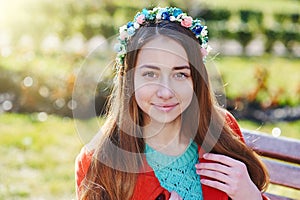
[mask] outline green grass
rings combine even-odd
[[[74,167],[74,162],[75,158],[83,144],[87,142],[98,129],[103,121],[103,119],[93,119],[85,121],[79,120],[74,121],[70,119],[53,116],[50,115],[45,122],[40,122],[37,117],[37,114],[11,114],[7,113],[0,115],[0,146],[1,162],[0,169],[1,173],[0,180],[0,199],[70,199],[75,198]],[[288,137],[292,137],[300,139],[300,121],[288,123],[266,124],[258,124],[247,121],[239,121],[241,127],[270,133],[273,127],[279,127],[282,131],[282,136]],[[271,185],[268,191],[289,195],[294,198],[300,196],[299,191],[289,190],[284,189]]]
[[[74,188],[74,162],[76,154],[80,151],[81,144],[74,128],[74,124],[72,120],[49,116],[47,121],[43,122],[38,121],[35,114],[28,115],[12,114],[2,114],[0,117],[1,124],[0,125],[1,135],[0,146],[1,162],[0,169],[1,173],[0,180],[0,199],[71,199],[75,197]]]

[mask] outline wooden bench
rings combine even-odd
[[[270,177],[270,181],[272,184],[279,185],[300,190],[300,141],[298,140],[282,137],[274,137],[270,135],[264,133],[242,129],[243,134],[247,145],[249,146],[261,156],[263,161],[266,165],[268,169]],[[290,200],[292,199],[284,196],[279,196],[274,194],[266,193],[267,196],[272,200]],[[297,199],[300,199],[298,196]]]

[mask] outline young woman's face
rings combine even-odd
[[[154,120],[161,123],[169,123],[175,121],[190,104],[193,96],[193,84],[190,67],[188,61],[187,55],[184,49],[180,44],[173,40],[163,36],[159,36],[144,45],[138,55],[134,75],[135,97],[138,105],[143,112],[147,114],[148,120]]]

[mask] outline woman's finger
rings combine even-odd
[[[218,154],[210,153],[205,153],[203,156],[204,159],[213,161],[221,163],[231,167],[233,166],[240,165],[241,162],[232,158],[231,158],[228,156]]]
[[[226,184],[218,181],[205,179],[201,179],[200,182],[201,180],[201,184],[202,184],[218,189],[226,193],[228,193],[228,192],[230,188],[228,187],[230,186]]]
[[[204,169],[200,169],[202,170],[197,170],[196,173],[203,176],[208,177],[215,180],[219,182],[221,182],[225,184],[229,184],[230,182],[231,181],[229,176],[223,173],[217,171]]]
[[[221,173],[226,174],[228,175],[230,172],[231,168],[226,165],[224,165],[219,163],[213,162],[215,163],[199,163],[195,165],[196,169],[197,170],[201,170],[205,169],[210,170],[221,172]]]

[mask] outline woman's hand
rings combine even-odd
[[[261,200],[262,197],[260,192],[249,176],[246,165],[244,163],[224,155],[215,154],[211,153],[207,153],[203,156],[205,160],[215,161],[210,163],[200,163],[196,164],[196,173],[200,175],[208,177],[214,180],[210,180],[203,178],[201,179],[201,183],[208,186],[218,189],[226,193],[231,199],[236,200]]]
[[[172,190],[171,195],[169,199],[170,200],[182,200],[182,199],[174,190],[173,192]]]

